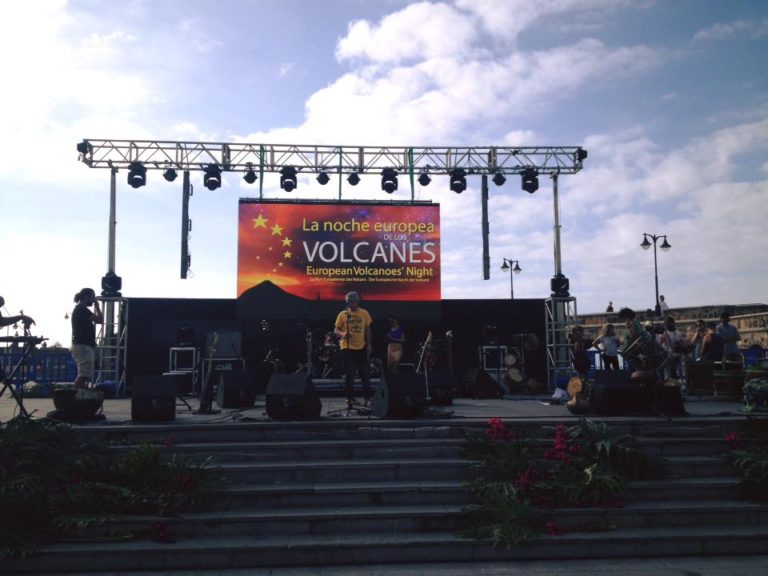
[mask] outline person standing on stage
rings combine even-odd
[[[721,336],[724,343],[723,360],[735,360],[739,359],[739,351],[737,342],[741,340],[740,333],[736,327],[729,323],[730,319],[730,315],[727,311],[723,311],[720,315],[720,323],[717,327],[717,333]]]
[[[402,358],[405,339],[405,333],[396,316],[390,315],[388,318],[389,326],[389,330],[387,334],[387,371],[393,374],[398,372],[400,363]]]
[[[71,315],[72,339],[71,354],[76,363],[78,375],[74,383],[74,389],[86,388],[88,382],[92,382],[95,373],[96,351],[96,336],[95,325],[103,323],[103,315],[96,297],[95,291],[90,288],[84,288],[74,296],[75,307]],[[88,309],[93,305],[93,311]]]
[[[35,324],[34,320],[30,317],[26,315],[22,314],[11,316],[3,316],[2,309],[5,305],[5,299],[0,295],[0,327],[10,326],[18,322],[22,322],[24,324],[25,328],[32,324]]]
[[[604,325],[600,335],[591,343],[602,352],[603,365],[605,369],[619,370],[619,365],[618,354],[621,343],[615,332],[614,326],[611,322]]]
[[[354,383],[356,370],[361,380],[365,402],[369,402],[372,397],[368,364],[372,348],[372,333],[371,329],[372,319],[369,313],[359,306],[360,299],[357,292],[348,292],[345,297],[347,308],[339,313],[336,319],[334,332],[339,338],[340,350],[345,368],[345,393],[350,407],[354,402]]]

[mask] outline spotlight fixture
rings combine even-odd
[[[321,184],[319,185],[324,185],[328,184],[330,178],[329,177],[328,173],[324,170],[322,170],[317,177],[317,181]]]
[[[396,170],[392,168],[386,168],[382,170],[381,177],[381,187],[386,193],[391,194],[398,189],[398,185],[397,174]]]
[[[258,177],[255,172],[249,164],[248,169],[243,176],[243,180],[247,183],[250,184],[254,184],[258,178]]]
[[[78,153],[84,155],[91,151],[92,147],[90,143],[88,141],[84,140],[83,141],[77,144],[77,149]]]
[[[582,148],[578,148],[577,151],[577,159],[580,163],[581,162],[587,158],[588,154],[587,150],[586,150]]]
[[[492,180],[495,185],[497,186],[501,186],[506,183],[506,178],[502,172],[500,171],[496,171],[494,175]]]
[[[467,183],[466,182],[466,173],[464,169],[460,168],[455,168],[450,174],[450,189],[456,193],[461,193],[466,190]]]
[[[171,168],[167,168],[163,173],[163,175],[164,179],[168,182],[174,182],[177,177],[177,172],[175,169]]]
[[[221,170],[216,164],[211,164],[206,167],[204,171],[203,180],[204,186],[210,190],[214,190],[220,188],[222,181]]]
[[[427,186],[431,183],[431,179],[429,175],[427,170],[425,169],[426,170],[422,171],[418,178],[418,181],[421,186]]]
[[[521,176],[522,178],[522,189],[530,194],[532,194],[537,191],[539,187],[538,176],[538,172],[533,168],[528,167],[524,170]]]
[[[350,172],[347,178],[348,183],[352,186],[355,186],[359,184],[360,180],[360,178],[357,172],[353,171],[354,172]]]
[[[281,169],[280,174],[281,174],[280,181],[280,187],[287,192],[293,191],[297,186],[297,171],[295,167],[291,166],[286,166]]]
[[[136,189],[146,185],[146,167],[142,164],[138,162],[134,162],[129,165],[129,171],[127,177],[127,181],[130,186]]]

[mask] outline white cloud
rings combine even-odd
[[[697,31],[693,37],[693,42],[711,42],[727,40],[734,37],[754,39],[758,39],[768,35],[768,17],[759,21],[747,20],[737,20],[725,23],[718,23],[708,28]]]
[[[362,19],[350,24],[347,35],[339,41],[336,54],[339,60],[361,58],[378,63],[400,63],[406,61],[440,58],[464,53],[470,49],[476,38],[476,31],[472,19],[448,5],[441,3],[419,2],[408,6],[399,11],[384,17],[377,27]]]

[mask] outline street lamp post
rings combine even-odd
[[[505,271],[509,270],[510,274],[510,289],[511,299],[514,299],[514,291],[513,280],[514,274],[519,274],[522,270],[519,265],[519,260],[510,260],[504,257],[501,269]]]
[[[647,251],[653,244],[654,254],[655,291],[655,312],[658,317],[661,311],[659,296],[658,267],[657,264],[657,241],[663,238],[663,242],[660,247],[663,251],[668,251],[671,247],[667,240],[667,235],[659,235],[644,233],[644,238],[640,247]],[[649,238],[653,241],[649,243]]]

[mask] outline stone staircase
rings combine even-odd
[[[600,532],[571,532],[508,548],[492,546],[489,542],[463,539],[455,534],[461,509],[469,500],[462,483],[469,475],[468,463],[460,457],[466,429],[485,427],[485,422],[466,420],[346,420],[307,422],[262,422],[196,425],[120,426],[83,429],[95,438],[114,442],[118,451],[128,442],[173,437],[175,450],[191,455],[212,456],[225,481],[221,496],[210,509],[173,518],[131,517],[115,521],[108,527],[115,532],[146,534],[150,526],[161,522],[176,541],[166,544],[139,537],[128,541],[88,540],[53,543],[30,558],[3,560],[0,573],[115,572],[218,570],[237,568],[356,565],[511,560],[768,554],[768,507],[735,499],[737,480],[722,458],[725,434],[735,428],[736,419],[682,419],[676,422],[611,418],[611,429],[636,436],[649,453],[662,459],[664,473],[660,478],[632,483],[624,508],[608,511],[586,508],[557,510],[551,515],[560,526],[603,525]],[[529,438],[549,438],[556,421],[526,421],[520,424]]]

